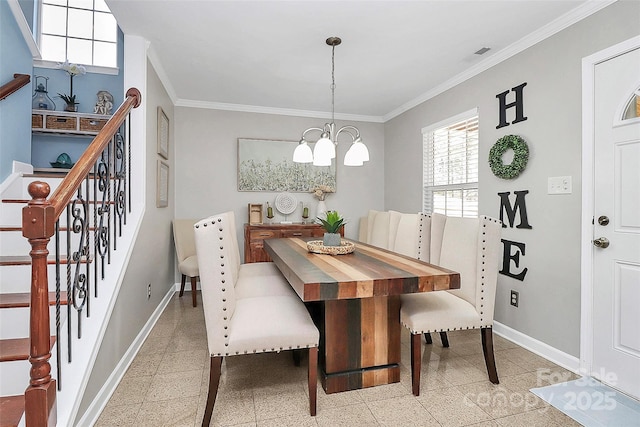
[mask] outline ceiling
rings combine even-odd
[[[337,117],[383,122],[429,98],[443,89],[483,70],[603,7],[611,1],[562,0],[434,1],[308,1],[106,0],[125,34],[138,35],[149,41],[152,62],[176,105],[323,116],[331,111],[331,48],[324,43],[328,36],[339,36],[343,43],[335,48],[335,109]],[[484,46],[492,49],[483,55],[473,54]]]

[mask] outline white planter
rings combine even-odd
[[[323,245],[326,246],[340,246],[341,244],[341,235],[338,233],[324,233],[323,241]]]

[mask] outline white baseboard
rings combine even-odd
[[[157,321],[175,293],[174,288],[169,288],[167,293],[140,332],[134,340],[118,364],[83,415],[75,425],[94,425],[112,395],[149,334],[155,325]]]
[[[493,328],[493,332],[502,337],[507,339],[532,352],[551,361],[564,368],[575,373],[579,373],[580,367],[580,362],[579,358],[568,354],[557,349],[549,345],[494,320]]]

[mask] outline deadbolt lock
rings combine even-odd
[[[609,223],[609,219],[607,216],[603,215],[601,216],[599,216],[598,221],[599,225],[604,226],[608,225]]]
[[[610,244],[609,240],[607,238],[603,237],[593,240],[594,247],[595,246],[602,249],[607,248]]]

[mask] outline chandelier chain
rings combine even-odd
[[[333,45],[332,48],[332,83],[331,87],[332,93],[332,123],[336,120],[334,119],[335,105],[335,45]]]

